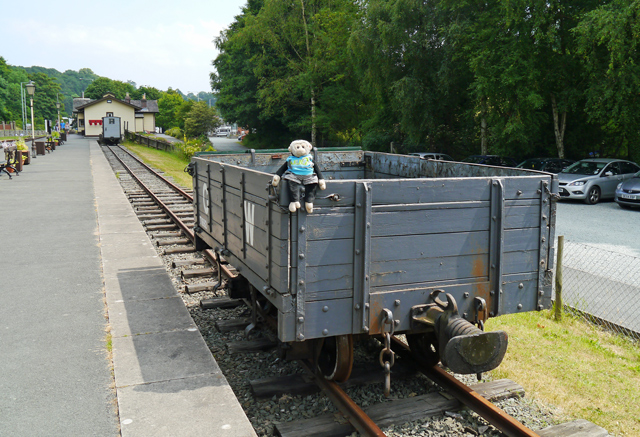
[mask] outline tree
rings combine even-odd
[[[259,78],[254,72],[256,65],[255,57],[262,56],[263,52],[271,53],[268,47],[259,45],[246,36],[246,21],[251,17],[257,15],[263,4],[262,0],[249,0],[241,15],[235,17],[235,21],[214,41],[221,54],[212,62],[216,71],[210,75],[212,89],[217,92],[216,106],[226,122],[234,122],[253,131],[259,132],[259,136],[249,135],[247,139],[254,147],[280,147],[295,138],[295,134],[283,123],[284,116],[280,114],[272,114],[262,110],[258,103],[258,88]]]
[[[616,0],[609,4],[602,6],[587,13],[575,30],[578,41],[578,50],[584,62],[584,75],[586,79],[586,109],[589,119],[599,124],[610,136],[613,141],[603,146],[610,148],[611,154],[619,155],[625,152],[629,158],[640,159],[640,132],[638,128],[640,124],[640,60],[638,35],[640,35],[640,0]]]
[[[178,111],[180,107],[184,102],[184,100],[180,94],[173,89],[169,88],[166,92],[162,92],[160,97],[158,100],[158,106],[159,112],[156,118],[156,124],[166,130],[175,127],[179,127],[180,123],[178,119]]]
[[[17,121],[19,125],[22,125],[22,105],[21,100],[22,96],[20,84],[29,81],[26,71],[22,68],[9,65],[1,56],[0,59],[0,119],[10,121]]]
[[[32,73],[27,76],[35,83],[36,87],[34,98],[34,113],[39,117],[52,121],[57,120],[57,112],[56,103],[59,99],[63,99],[65,95],[62,95],[60,85],[56,79],[44,73]]]
[[[323,91],[328,87],[343,85],[349,57],[345,51],[350,26],[356,15],[356,5],[350,0],[265,0],[258,14],[245,16],[244,27],[235,35],[241,45],[247,47],[254,45],[264,48],[252,55],[253,73],[258,79],[257,102],[263,113],[269,116],[279,116],[292,130],[310,133],[311,141],[315,146],[319,128],[319,114]],[[332,109],[327,108],[326,114],[332,113]]]
[[[136,91],[133,85],[121,81],[113,80],[104,77],[100,77],[94,80],[85,90],[85,97],[92,99],[101,99],[105,94],[110,93],[114,94],[116,98],[123,100],[128,92],[132,96]]]
[[[162,92],[156,88],[148,86],[140,86],[138,89],[129,94],[132,99],[139,100],[145,95],[147,100],[158,100],[162,97]]]
[[[206,137],[217,127],[221,124],[215,108],[210,108],[206,102],[197,102],[192,104],[190,109],[184,121],[184,133],[188,138]]]
[[[363,101],[371,114],[365,128],[366,134],[363,140],[367,147],[389,151],[389,142],[393,141],[399,150],[405,152],[428,149],[458,155],[455,150],[472,142],[473,136],[468,133],[472,118],[468,110],[468,93],[469,71],[465,59],[455,55],[458,48],[453,46],[444,32],[444,26],[448,21],[447,17],[439,6],[440,2],[426,2],[415,0],[367,0],[363,5],[361,18],[348,43],[358,67],[359,81],[368,100]]]

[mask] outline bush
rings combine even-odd
[[[196,139],[187,139],[182,143],[175,143],[174,146],[187,160],[190,160],[193,155],[197,152],[212,149],[211,143],[207,140],[203,140],[201,137]]]
[[[175,138],[181,139],[183,136],[183,134],[180,128],[178,127],[168,129],[165,133]]]

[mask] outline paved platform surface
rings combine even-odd
[[[205,436],[255,436],[254,431],[184,306],[97,143],[78,136],[70,136],[69,141],[50,154],[39,156],[16,178],[0,177],[0,240],[3,244],[0,261],[0,435],[12,436]],[[107,345],[108,332],[111,336],[111,348]]]

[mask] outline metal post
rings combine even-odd
[[[21,96],[22,118],[22,130],[25,131],[26,129],[27,114],[26,101],[26,94],[23,85],[24,84],[29,83],[27,82],[22,82],[20,83],[21,89]]]
[[[562,276],[563,254],[563,250],[564,236],[558,236],[557,259],[556,269],[555,292],[555,319],[559,321],[562,319],[562,309],[563,305],[562,298],[562,286],[563,280]]]
[[[31,115],[32,135],[32,157],[34,158],[38,157],[36,156],[35,137],[34,119],[33,106],[33,97],[30,98]]]
[[[57,130],[59,133],[61,129],[60,118],[60,103],[58,99],[58,95],[57,93],[56,100],[56,105],[58,118],[57,119]]]
[[[26,114],[24,98],[24,90],[21,82],[20,86],[21,94],[21,104],[22,126],[22,130],[24,130],[26,121]]]

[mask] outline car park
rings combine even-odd
[[[521,168],[525,169],[541,171],[557,174],[565,168],[574,163],[576,161],[562,158],[530,158],[517,165],[517,168]]]
[[[506,157],[497,155],[471,155],[463,160],[462,162],[494,166],[509,167],[516,167],[518,163],[516,160],[510,157]]]
[[[616,203],[622,207],[640,207],[640,171],[631,177],[622,182],[617,185],[614,199]]]
[[[413,153],[410,153],[409,156],[417,156],[421,158],[422,159],[430,159],[439,160],[450,161],[454,161],[454,160],[450,155],[442,153],[422,152],[417,152]]]
[[[597,204],[601,199],[614,198],[616,194],[616,186],[631,178],[640,170],[640,166],[633,162],[624,160],[601,158],[581,160],[566,168],[558,174],[559,184],[559,194],[562,199],[579,199],[588,204]]]

